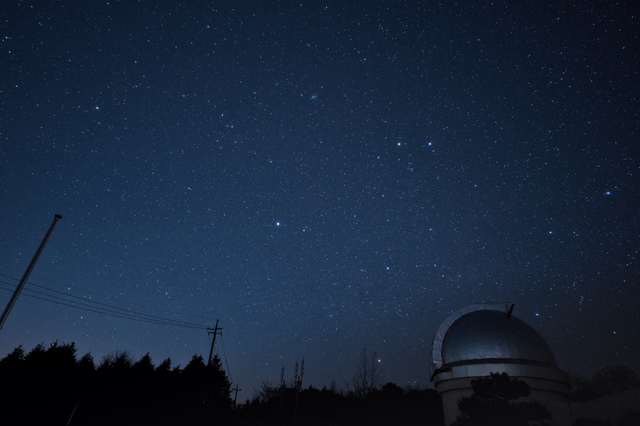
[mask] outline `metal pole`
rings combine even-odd
[[[237,407],[237,399],[238,391],[240,391],[243,389],[239,389],[239,384],[236,383],[235,390],[234,407],[235,410]]]
[[[223,329],[219,328],[218,327],[219,318],[218,320],[217,318],[215,328],[212,332],[208,330],[212,330],[209,328],[207,329],[209,334],[213,334],[213,338],[211,346],[211,348],[207,365],[208,366],[211,364],[212,356],[213,351],[216,338],[217,333],[218,335],[218,330],[222,330]]]
[[[57,221],[63,217],[57,213],[50,227],[40,245],[37,251],[24,274],[22,279],[18,285],[11,299],[7,305],[0,319],[0,329],[2,328],[19,295],[26,283],[29,276],[33,269],[51,234]]]

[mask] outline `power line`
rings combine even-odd
[[[127,314],[132,312],[138,314],[158,318],[164,320],[165,318],[134,311],[128,308],[124,308],[92,300],[88,300],[84,297],[75,296],[67,293],[44,286],[36,284],[30,281],[26,284],[30,286],[41,288],[48,291],[57,293],[67,297],[79,299],[85,302],[106,306],[115,309],[124,310]],[[126,301],[125,302],[135,305],[162,312],[165,312],[174,315],[182,315],[172,311],[152,307],[132,302]],[[89,293],[93,293],[104,297],[111,300],[110,296],[101,295],[101,294],[81,289],[82,291],[86,291]],[[2,276],[17,281],[17,278],[1,273],[0,276]],[[184,316],[200,320],[203,318],[187,315]],[[125,301],[121,299],[113,298],[117,301]],[[200,325],[191,323],[191,325]],[[49,280],[55,282],[55,280]],[[8,283],[6,284],[13,285]]]
[[[25,296],[53,303],[60,305],[69,307],[85,311],[90,312],[101,314],[118,318],[133,320],[140,322],[152,323],[155,324],[169,326],[173,326],[185,328],[196,328],[201,329],[205,326],[198,327],[194,327],[166,322],[135,317],[117,313],[113,313],[103,310],[99,310],[88,308],[83,308],[83,307],[46,298],[47,297],[42,297],[31,294],[25,294]],[[1,289],[7,291],[11,291],[5,288],[0,288]]]
[[[75,301],[70,299],[49,294],[29,288],[25,288],[25,296],[81,310],[140,322],[151,323],[161,325],[195,329],[208,329],[203,325],[170,319],[135,311],[133,311],[115,306],[93,301],[88,301],[80,297],[71,295],[65,295],[82,300],[82,302]],[[49,291],[64,294],[64,293],[41,286],[29,284],[43,288]],[[0,286],[0,290],[13,291],[13,289]],[[9,286],[16,287],[8,282],[0,280],[0,282]],[[101,305],[106,307],[96,306],[96,305]]]
[[[93,307],[92,304],[104,306],[108,308],[124,311],[124,313],[128,315],[130,314],[142,316],[163,321],[167,321],[185,324],[198,327],[201,326],[198,324],[190,323],[183,321],[168,320],[168,319],[161,317],[131,310],[127,308],[122,308],[104,303],[91,300],[87,300],[81,297],[67,294],[63,292],[32,283],[27,283],[33,286],[47,290],[56,293],[61,294],[66,297],[69,297],[81,300],[83,302],[74,302],[83,305]],[[45,294],[46,296],[53,297],[71,302],[70,300],[60,297],[43,293],[30,289],[30,291],[40,294]],[[109,311],[109,309],[104,310]]]
[[[45,293],[34,291],[36,290],[25,289],[25,296],[77,309],[119,318],[134,320],[140,322],[152,323],[160,325],[180,327],[185,328],[206,329],[206,326],[200,325],[192,325],[188,323],[182,323],[174,320],[166,319],[160,319],[146,318],[139,315],[147,315],[143,314],[125,313],[98,307],[94,307],[88,304],[81,303],[49,295]],[[1,290],[12,291],[11,289],[4,288],[0,287]],[[38,296],[30,293],[40,294],[47,297]],[[58,300],[51,299],[50,297],[54,297]],[[62,302],[64,301],[69,302],[69,303]],[[83,305],[87,307],[79,306]]]
[[[131,305],[138,306],[143,308],[175,315],[175,312],[127,300],[122,299],[111,295],[107,295],[94,291],[75,286],[70,286],[67,284],[60,281],[36,274],[37,277],[41,279],[65,286],[71,289],[75,289],[81,292],[84,292],[96,295],[108,299],[126,303]],[[180,315],[198,320],[202,320],[203,318],[181,313]],[[12,277],[12,276],[0,273],[0,275],[14,280],[19,281],[18,278]],[[17,268],[0,263],[0,266],[16,270]],[[38,286],[32,282],[27,282],[31,285]]]
[[[221,331],[219,334],[223,352],[226,368],[227,373],[232,384],[234,383],[234,382],[230,373],[230,370],[228,364],[228,359],[226,353],[225,347],[224,345],[223,334]],[[214,339],[215,339],[215,335],[219,333],[208,333],[208,336],[214,335]],[[213,350],[213,343],[215,342],[211,342],[212,346],[212,352]],[[220,354],[219,350],[217,350],[217,354],[219,355]],[[216,330],[218,329],[217,326],[217,322],[216,325]],[[211,337],[209,340],[211,341]],[[222,330],[221,327],[220,330]],[[212,329],[207,329],[210,330]]]
[[[227,368],[227,373],[232,384],[234,383],[234,382],[230,373],[230,370],[228,364],[228,359],[226,353],[225,347],[224,344],[223,335],[222,333],[220,334],[222,347],[223,348],[223,352],[225,360],[225,364]]]

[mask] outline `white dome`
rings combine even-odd
[[[448,366],[463,363],[467,364],[479,362],[485,363],[492,362],[544,365],[550,367],[558,367],[555,358],[547,343],[539,333],[523,321],[503,311],[489,310],[482,310],[468,313],[457,319],[449,328],[444,337],[442,348],[442,357],[443,365]]]

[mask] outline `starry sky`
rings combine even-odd
[[[206,329],[221,320],[216,350],[245,399],[265,380],[293,379],[294,362],[305,359],[304,385],[342,385],[353,377],[363,349],[376,354],[383,382],[428,385],[431,340],[446,315],[472,302],[514,301],[514,314],[536,328],[549,343],[562,369],[588,377],[602,367],[622,364],[640,372],[640,225],[639,50],[637,10],[625,2],[461,1],[139,1],[59,2],[9,0],[0,7],[0,299],[3,309],[56,214],[62,215],[23,292],[0,333],[0,357],[22,343],[27,351],[40,342],[76,342],[79,355],[90,351],[98,362],[106,354],[125,349],[137,358],[149,351],[156,365],[167,357],[183,367],[195,352],[207,357],[212,339]]]

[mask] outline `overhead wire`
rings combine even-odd
[[[228,359],[226,354],[225,345],[224,347],[223,333],[220,333],[222,347],[225,360],[225,364],[227,368],[227,373],[229,377],[231,384],[234,384],[234,382],[232,378],[228,364]]]
[[[225,347],[224,345],[223,334],[224,333],[220,332],[220,339],[224,358],[226,367],[227,374],[232,385],[233,384],[235,383],[232,378],[228,364],[228,359],[226,353]],[[209,338],[209,342],[210,346],[213,342],[212,341],[211,334],[208,333]],[[219,356],[220,352],[217,345],[215,346],[216,352]]]
[[[27,281],[27,285],[23,290],[23,294],[28,297],[84,311],[145,323],[183,328],[207,330],[209,327],[203,325],[182,321],[170,319],[132,310],[101,302],[86,299],[82,297],[68,294],[61,291]],[[235,383],[230,372],[226,350],[222,333],[220,333],[221,344],[226,368],[231,384]],[[0,289],[9,292],[13,292],[18,285],[4,280],[0,280]],[[0,272],[0,276],[11,280],[18,281],[18,279]],[[30,287],[35,287],[46,291],[40,291]],[[51,294],[46,292],[57,293]]]
[[[122,311],[127,314],[139,315],[145,317],[152,319],[156,319],[162,321],[168,321],[172,323],[179,324],[187,325],[195,327],[201,327],[200,325],[183,321],[172,320],[154,315],[143,313],[131,310],[126,308],[122,308],[100,302],[94,301],[88,301],[81,297],[72,295],[68,295],[64,293],[57,290],[52,289],[33,283],[28,283],[31,285],[64,295],[64,296],[73,298],[81,300],[84,302],[89,302],[89,304],[94,304],[104,306]],[[84,303],[77,302],[77,303],[84,304]],[[56,297],[55,295],[50,297]]]
[[[33,283],[27,282],[31,286],[41,288],[47,291],[64,295],[64,297],[58,296],[26,287],[22,290],[26,296],[54,303],[65,306],[100,314],[143,322],[176,327],[198,329],[207,329],[207,326],[188,322],[171,319],[132,310],[100,302],[88,300],[78,296],[71,295]],[[11,292],[15,290],[15,285],[6,281],[0,280],[0,283],[5,284],[11,288],[1,287],[0,285],[0,289]],[[16,279],[1,273],[0,275],[12,279]],[[72,300],[68,298],[78,299],[82,301]]]
[[[170,314],[175,314],[175,312],[168,310],[135,302],[135,301],[121,299],[112,295],[107,295],[91,290],[86,289],[76,286],[72,286],[68,289],[75,289],[83,292],[92,294],[108,299],[126,303],[132,305],[141,307],[146,309],[150,309],[155,311],[164,312]],[[52,283],[68,285],[60,282],[60,281],[43,276],[38,276],[38,278],[43,280],[52,282]],[[200,320],[203,318],[191,315],[185,314],[180,314],[180,315]],[[19,281],[17,278],[4,274],[0,273],[0,276],[4,276],[14,280]],[[12,269],[17,270],[17,268],[7,265],[0,263],[0,266]],[[28,283],[31,285],[36,285],[31,282]]]
[[[161,320],[172,321],[165,318],[149,314],[133,311],[127,308],[121,308],[113,305],[86,299],[82,297],[67,294],[63,292],[30,282],[26,282],[31,286],[37,287],[45,290],[63,295],[63,296],[81,300],[83,302],[74,302],[87,306],[91,306],[91,304],[99,305],[123,311],[127,314],[134,314],[157,319]],[[70,300],[29,289],[30,291],[52,297],[71,302]],[[196,326],[200,325],[181,321],[178,322]],[[1,273],[0,275],[12,279],[17,279]],[[10,285],[13,285],[4,281],[0,281]]]
[[[166,322],[135,317],[117,313],[112,313],[94,309],[86,308],[68,303],[66,303],[27,293],[26,292],[25,296],[49,302],[64,306],[82,310],[110,316],[120,318],[161,325],[169,326],[173,326],[185,328],[195,328],[202,329],[202,327],[193,327],[184,325],[174,324]],[[0,288],[1,290],[11,291],[11,290],[4,288]]]

